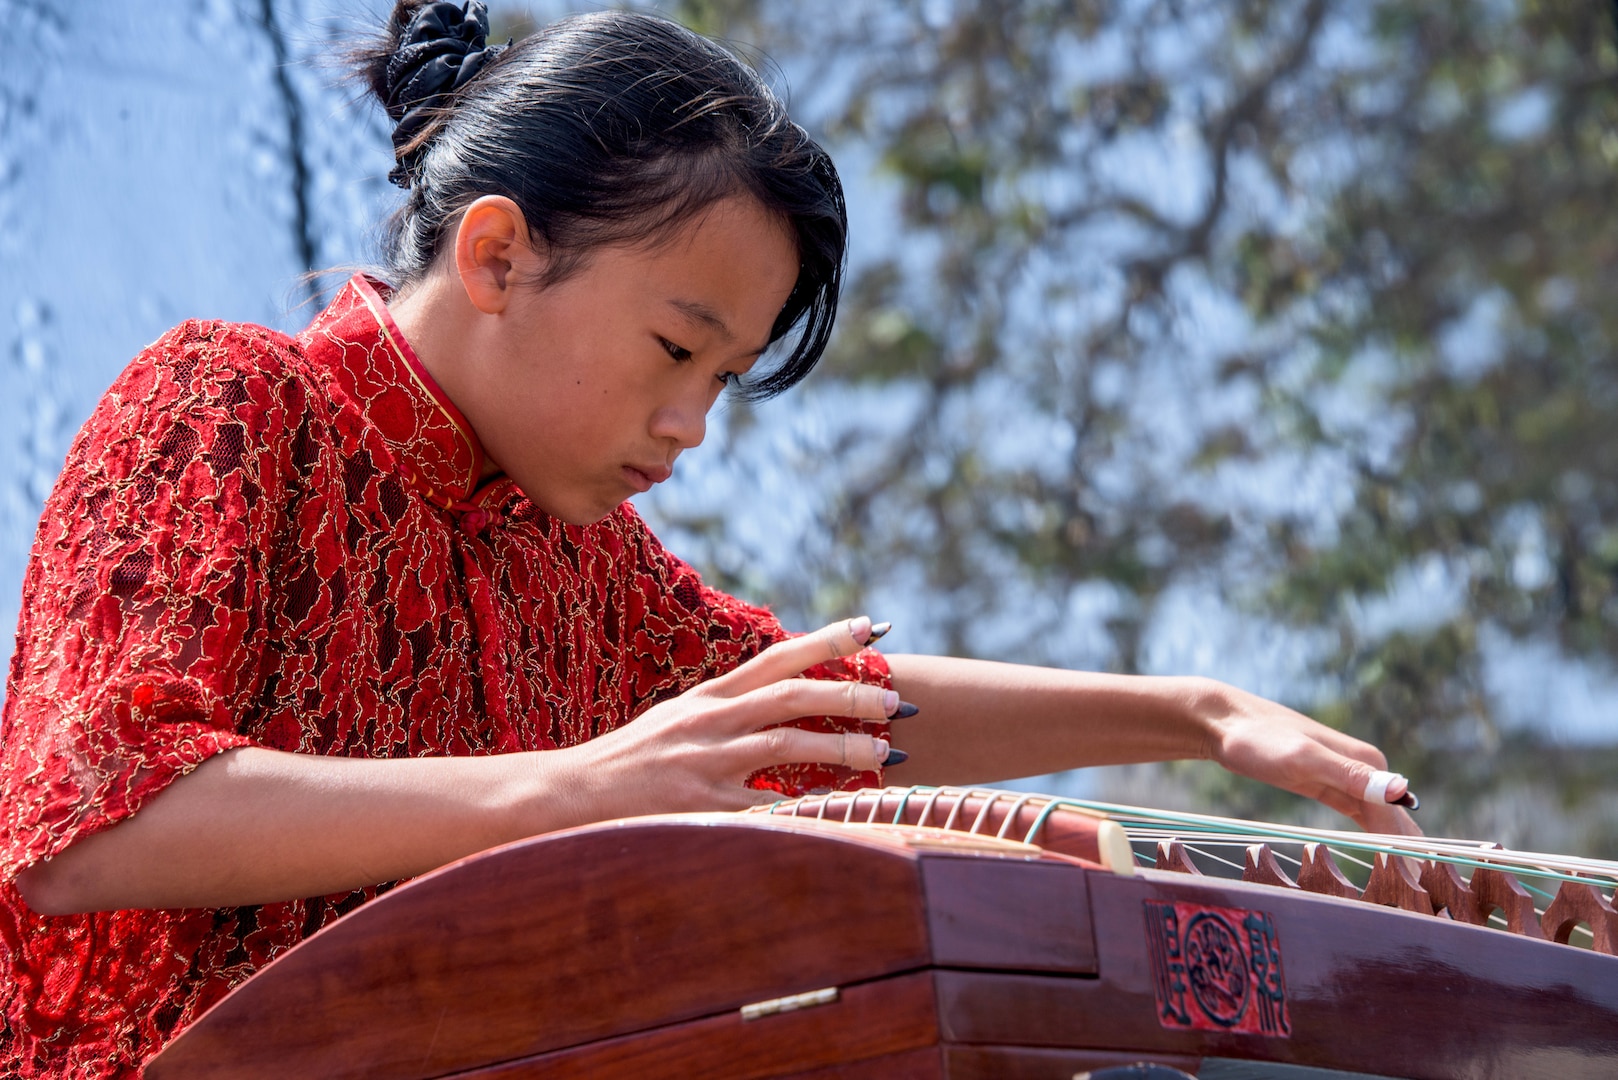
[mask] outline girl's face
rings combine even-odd
[[[541,510],[572,524],[601,520],[628,497],[668,478],[680,452],[702,443],[707,413],[727,383],[747,373],[759,356],[797,278],[796,244],[786,224],[749,197],[737,196],[716,204],[655,247],[605,247],[592,252],[584,266],[559,284],[542,288],[519,287],[482,355],[464,357],[477,370],[455,397],[491,457]]]

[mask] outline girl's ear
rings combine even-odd
[[[472,304],[484,314],[499,314],[507,308],[517,282],[537,278],[541,260],[531,244],[524,215],[516,203],[506,196],[481,196],[466,208],[456,229],[454,252],[457,273]]]

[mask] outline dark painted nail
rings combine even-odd
[[[1407,808],[1412,811],[1419,810],[1420,804],[1419,798],[1411,792],[1407,790],[1405,794],[1396,801],[1396,805],[1400,805]]]
[[[864,644],[868,647],[890,632],[892,626],[891,622],[883,622],[874,624],[871,629],[869,636]]]
[[[907,718],[919,714],[919,707],[911,703],[907,702],[901,701],[892,718]]]
[[[906,752],[890,746],[886,758],[882,764],[886,767],[890,767],[898,765],[907,760],[909,756]]]

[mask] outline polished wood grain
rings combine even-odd
[[[952,1080],[1071,1080],[1075,1075],[1106,1068],[1146,1062],[1172,1067],[1194,1074],[1201,1058],[1151,1052],[1113,1052],[1089,1050],[1062,1050],[996,1046],[947,1046],[944,1050],[944,1076]]]
[[[925,1049],[909,1051],[792,1074],[778,1080],[941,1080],[947,1075],[944,1060],[945,1051],[940,1047],[930,1047]]]
[[[434,1077],[715,1014],[748,1003],[944,963],[1012,970],[1094,972],[1095,954],[1084,875],[1075,864],[1016,845],[957,847],[879,830],[852,832],[828,822],[713,815],[673,822],[652,818],[537,838],[463,861],[391,892],[293,949],[219,1004],[148,1066],[148,1077]]]
[[[953,1080],[1069,1080],[1074,1073],[1147,1060],[1191,1071],[1199,1059],[1173,1054],[950,1044],[940,1042],[934,1000],[936,972],[922,971],[844,988],[837,1003],[747,1022],[733,1012],[454,1075],[456,1080],[687,1080],[692,1077],[756,1080],[788,1076],[796,1080],[938,1078]]]
[[[930,959],[917,855],[899,843],[766,823],[745,825],[724,814],[709,824],[669,824],[650,819],[541,837],[473,857],[400,887],[325,929],[272,963],[215,1007],[149,1065],[147,1077],[360,1077],[427,1078],[710,1014],[781,995],[923,967]]]
[[[945,1045],[932,1050],[907,1052],[793,1075],[780,1080],[1068,1080],[1092,1071],[1147,1061],[1194,1073],[1201,1060],[1174,1055],[1038,1049],[1019,1047]]]
[[[458,1080],[684,1080],[693,1077],[725,1077],[729,1080],[751,1080],[853,1065],[939,1044],[931,973],[924,971],[842,988],[837,1002],[745,1021],[738,1010],[456,1074]]]
[[[148,1067],[150,1080],[202,1077],[631,1077],[1069,1077],[1088,1068],[1148,1059],[1186,1070],[1207,1055],[1427,1080],[1582,1080],[1618,1075],[1618,957],[1440,918],[1387,906],[1262,884],[1151,870],[1123,876],[1015,844],[941,844],[933,832],[754,816],[696,815],[622,822],[548,836],[483,854],[397,889],[294,948],[200,1019]],[[1146,905],[1193,905],[1261,916],[1279,953],[1289,1031],[1268,1035],[1194,1029],[1159,1018]],[[835,986],[834,1002],[745,1021],[741,1006]],[[1555,911],[1611,918],[1572,888]],[[1431,897],[1396,859],[1404,878],[1378,887]]]
[[[941,974],[940,1027],[945,1040],[1123,1049],[1146,1047],[1185,1054],[1247,1058],[1426,1080],[1593,1080],[1618,1075],[1618,959],[1584,950],[1359,902],[1326,898],[1243,883],[1146,871],[1133,878],[1092,874],[1091,899],[1102,977],[1095,981],[970,973]],[[1157,1020],[1148,946],[1144,934],[1126,932],[1147,900],[1180,901],[1267,912],[1273,918],[1280,946],[1292,1032],[1289,1038],[1165,1029]]]
[[[928,925],[932,962],[938,966],[1089,974],[1096,972],[1096,951],[1089,918],[1088,877],[1063,864],[1002,862],[991,867],[976,859],[931,857],[920,860],[923,888],[928,904]]]

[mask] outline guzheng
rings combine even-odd
[[[1144,1061],[1208,1080],[1360,1078],[1589,1078],[1618,1076],[1618,865],[1457,841],[1316,831],[989,790],[892,789],[794,799],[753,813],[632,818],[535,838],[473,856],[395,889],[316,934],[246,981],[148,1064],[147,1078],[528,1078],[532,1077],[1069,1078]]]

